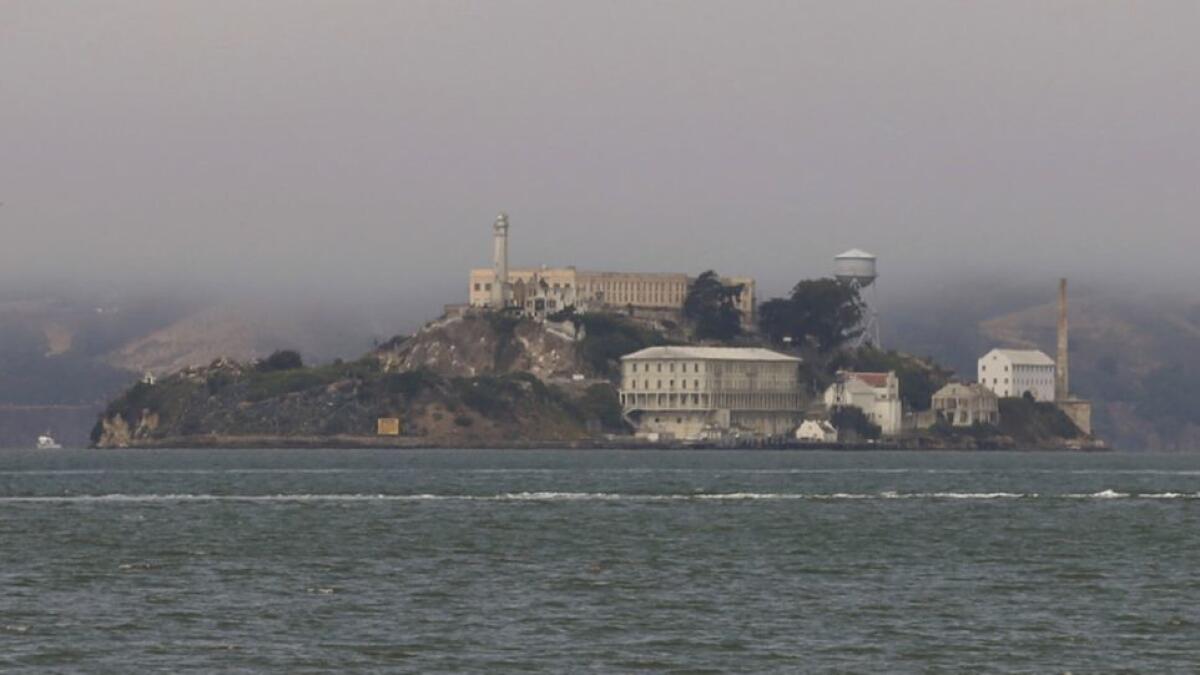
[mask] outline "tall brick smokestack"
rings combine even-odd
[[[1068,356],[1069,348],[1068,325],[1067,279],[1061,278],[1059,286],[1058,319],[1057,326],[1057,354],[1055,392],[1055,401],[1066,401],[1069,397],[1069,371]]]

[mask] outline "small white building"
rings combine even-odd
[[[1013,397],[1021,397],[1028,391],[1037,401],[1055,401],[1056,368],[1054,360],[1042,351],[1037,350],[993,349],[978,360],[978,382],[1002,398]]]
[[[860,408],[872,423],[879,426],[884,435],[895,435],[900,433],[903,421],[898,378],[894,372],[876,373],[841,371],[837,374],[837,381],[824,392],[824,404],[829,408],[849,406]]]
[[[805,420],[797,429],[795,433],[796,439],[803,442],[824,442],[830,443],[838,441],[838,431],[828,421],[820,420]]]

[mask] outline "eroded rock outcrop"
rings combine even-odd
[[[527,372],[543,380],[556,376],[565,377],[581,370],[571,324],[552,324],[488,313],[469,313],[464,315],[444,318],[430,323],[409,339],[388,344],[374,352],[387,372],[396,372],[424,369],[449,377],[470,377],[520,372]]]

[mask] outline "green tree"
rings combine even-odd
[[[683,307],[683,316],[693,324],[695,337],[702,340],[708,339],[723,341],[731,340],[742,333],[742,316],[735,303],[743,290],[743,284],[724,284],[715,271],[709,270],[698,276],[689,286]]]
[[[259,363],[258,369],[263,372],[269,372],[291,370],[303,368],[304,365],[300,354],[293,350],[278,350]]]
[[[872,423],[866,415],[860,408],[853,406],[839,406],[833,408],[830,413],[830,423],[841,432],[851,431],[857,434],[860,438],[872,440],[880,438],[881,432],[881,427]]]
[[[582,327],[583,336],[578,345],[578,352],[592,373],[616,381],[620,376],[620,357],[647,347],[666,344],[667,340],[662,334],[630,319],[614,314],[589,313],[575,315],[572,319],[578,327]]]
[[[789,297],[772,299],[764,303],[759,310],[759,325],[762,333],[775,343],[810,343],[821,352],[828,352],[861,335],[865,306],[856,287],[830,278],[800,281],[793,289]]]

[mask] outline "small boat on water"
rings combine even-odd
[[[38,450],[55,449],[61,449],[62,447],[48,432],[38,437],[36,446]]]

